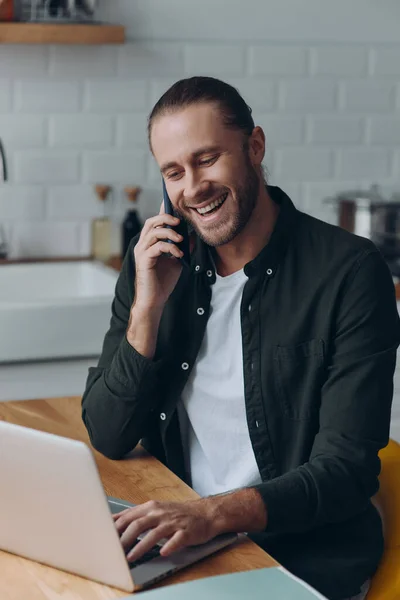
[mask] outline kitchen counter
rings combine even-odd
[[[93,260],[93,257],[89,256],[73,256],[69,257],[51,257],[36,258],[18,258],[12,259],[8,258],[4,259],[0,258],[0,265],[17,264],[41,263],[44,262],[46,263],[51,262],[73,262]],[[114,268],[119,271],[121,269],[122,261],[122,257],[118,255],[115,255],[105,262],[106,265]]]

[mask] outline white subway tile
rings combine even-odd
[[[86,82],[84,108],[91,111],[111,112],[130,111],[140,110],[147,107],[147,82],[138,80],[124,81],[112,79],[106,80],[92,81]]]
[[[235,87],[244,99],[247,104],[255,111],[262,112],[271,111],[276,108],[277,100],[277,86],[275,82],[263,79],[239,78],[234,78],[228,77],[223,79]]]
[[[394,84],[386,82],[368,81],[364,80],[362,81],[349,81],[345,83],[344,92],[344,109],[352,111],[386,111],[390,110],[394,107],[396,90]]]
[[[315,81],[311,80],[291,81],[282,82],[281,93],[282,109],[298,112],[326,111],[335,110],[337,103],[337,84],[333,81]]]
[[[6,219],[23,221],[40,220],[44,219],[45,209],[45,192],[43,187],[30,185],[26,186],[20,185],[2,184],[0,187],[0,224]]]
[[[47,74],[48,64],[48,47],[43,45],[31,46],[33,45],[6,45],[2,44],[0,55],[0,77],[19,77],[23,76],[34,77],[39,77]]]
[[[30,80],[22,80],[15,83],[15,110],[20,112],[37,113],[57,113],[78,111],[80,107],[80,87],[78,82],[72,81]]]
[[[354,149],[342,149],[339,153],[338,178],[347,179],[373,179],[386,178],[390,176],[390,164],[391,164],[389,151],[385,149],[366,148]]]
[[[311,141],[314,143],[337,144],[335,143],[346,144],[357,144],[362,142],[364,134],[364,124],[362,118],[348,117],[316,117],[311,119]]]
[[[371,143],[384,145],[391,144],[400,144],[400,117],[397,118],[390,116],[372,117],[370,121],[370,139]]]
[[[17,148],[32,148],[45,146],[46,142],[46,130],[44,117],[28,115],[15,115],[11,114],[6,116],[0,115],[0,135],[7,149],[10,147]]]
[[[322,149],[311,149],[304,148],[290,148],[278,150],[275,152],[276,160],[275,166],[277,181],[281,178],[289,182],[317,181],[331,178],[333,173],[333,165],[332,154],[330,150]]]
[[[154,157],[150,155],[147,162],[147,178],[149,183],[155,185],[159,184],[160,188],[160,203],[162,198],[161,187],[161,175],[159,167]]]
[[[394,154],[394,171],[393,175],[396,177],[397,185],[396,187],[397,195],[399,191],[398,184],[400,177],[400,152],[398,149]]]
[[[83,181],[89,183],[106,183],[135,184],[145,177],[145,166],[148,153],[143,151],[134,151],[130,150],[126,151],[91,152],[84,155],[83,168]]]
[[[375,48],[374,75],[393,76],[400,76],[400,46],[397,45],[392,47],[383,47]]]
[[[107,200],[107,204],[99,200],[95,192],[93,185],[61,185],[59,186],[51,186],[48,188],[47,211],[48,218],[52,220],[67,221],[77,221],[83,219],[91,219],[109,214],[108,212],[111,208],[110,199],[112,202],[112,195]]]
[[[73,183],[78,181],[79,173],[79,162],[77,153],[63,153],[52,151],[20,151],[15,153],[15,181],[19,183]]]
[[[258,45],[250,47],[250,75],[280,75],[284,76],[291,75],[304,75],[307,70],[307,51],[305,47],[299,46]]]
[[[50,75],[58,77],[69,77],[78,78],[83,77],[87,78],[100,77],[115,76],[117,67],[117,56],[118,48],[111,46],[93,46],[55,45],[50,47]]]
[[[2,78],[0,81],[0,112],[5,112],[11,110],[11,82]]]
[[[58,223],[46,222],[41,224],[37,223],[17,224],[13,226],[10,257],[15,258],[19,257],[24,258],[35,257],[35,258],[75,256],[77,254],[78,240],[78,231],[77,224],[71,223]]]
[[[50,145],[54,147],[74,147],[78,149],[92,147],[108,147],[112,145],[114,140],[114,118],[106,116],[84,115],[60,115],[51,117],[49,123]]]
[[[304,140],[304,123],[302,118],[298,117],[290,117],[278,116],[275,114],[269,114],[267,115],[260,115],[260,117],[256,119],[256,125],[260,125],[263,129],[266,137],[267,146],[275,147],[281,145],[300,145]]]
[[[136,113],[138,114],[123,115],[119,116],[117,122],[117,146],[122,147],[143,146],[147,147],[148,143],[147,138],[147,114],[143,113]]]
[[[192,44],[185,47],[185,73],[188,75],[219,75],[223,76],[236,75],[243,75],[245,68],[245,52],[244,47],[237,45],[221,45],[208,43],[206,44]]]
[[[152,78],[160,76],[178,75],[182,76],[184,68],[183,49],[180,44],[170,43],[157,43],[135,42],[126,45],[120,48],[118,73],[122,76],[132,78]]]
[[[360,76],[367,75],[368,69],[368,48],[356,46],[340,46],[325,46],[317,47],[312,49],[313,72],[315,75],[340,76]]]

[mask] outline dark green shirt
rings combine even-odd
[[[400,338],[400,329],[392,277],[380,253],[371,242],[298,211],[281,189],[269,186],[269,195],[281,208],[270,242],[244,269],[247,279],[241,305],[245,405],[250,438],[263,483],[257,486],[269,512],[266,532],[251,536],[284,565],[333,600],[352,596],[375,570],[383,549],[381,520],[369,500],[377,492],[380,467],[378,452],[388,441],[396,352]],[[135,270],[133,249],[135,238],[125,259],[116,288],[111,321],[97,368],[90,369],[82,404],[83,416],[93,446],[111,459],[123,458],[141,439],[144,446],[184,480],[185,471],[176,404],[194,365],[206,328],[215,273],[208,247],[197,238],[190,268],[185,268],[166,305],[161,320],[154,360],[145,359],[128,344],[125,334],[134,295]]]

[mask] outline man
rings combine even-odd
[[[234,88],[214,78],[196,77],[177,82],[161,98],[149,116],[149,142],[177,214],[192,227],[191,267],[181,266],[180,236],[173,228],[180,220],[163,212],[147,221],[127,254],[116,288],[111,321],[97,368],[90,369],[83,401],[83,417],[93,446],[110,458],[121,459],[140,442],[202,496],[201,500],[185,503],[146,503],[116,516],[116,525],[126,548],[143,531],[151,530],[127,557],[134,560],[164,537],[169,538],[161,553],[165,556],[187,545],[202,543],[225,531],[246,532],[285,566],[333,600],[342,600],[365,591],[381,557],[383,545],[381,520],[369,499],[378,491],[379,450],[387,444],[399,326],[393,283],[388,268],[373,243],[299,212],[281,189],[265,184],[262,167],[266,141],[261,127],[255,127],[249,107]]]

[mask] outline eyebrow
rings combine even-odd
[[[201,148],[193,153],[192,153],[190,158],[195,159],[204,154],[221,151],[221,147],[216,145],[212,146],[208,146]],[[174,161],[173,161],[163,164],[160,169],[161,173],[165,173],[168,169],[178,166],[178,162]]]

